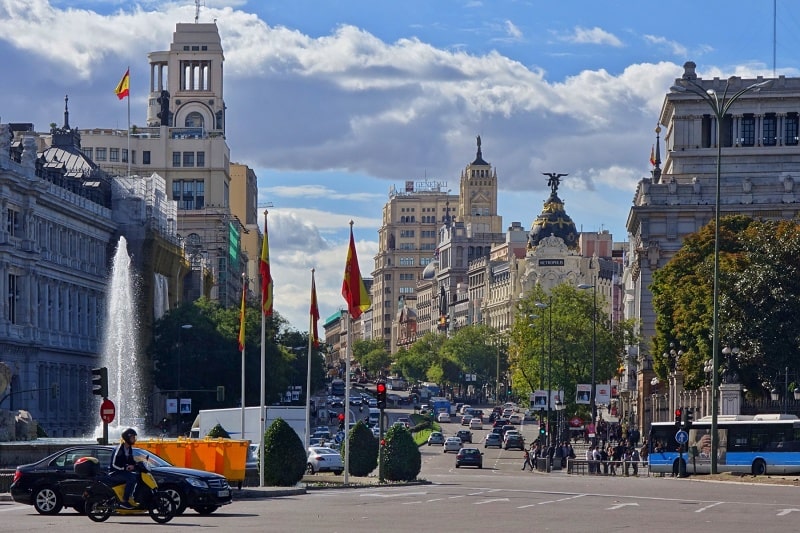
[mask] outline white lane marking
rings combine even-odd
[[[777,512],[777,516],[784,516],[791,513],[792,512],[800,512],[800,509],[792,508],[788,508],[790,509],[782,509],[778,514]]]
[[[473,505],[479,505],[488,503],[501,502],[508,502],[510,498],[496,498],[492,499],[489,499],[473,503],[475,504]]]
[[[617,510],[627,506],[639,506],[639,504],[637,503],[621,503],[616,505],[615,505],[606,509],[607,510]]]
[[[716,506],[720,505],[724,502],[716,502],[700,508],[694,512],[699,513],[712,508]]]

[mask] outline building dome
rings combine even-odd
[[[555,186],[550,196],[544,204],[543,210],[532,223],[532,225],[528,240],[528,245],[531,249],[537,247],[542,239],[552,236],[561,238],[569,249],[574,249],[578,247],[578,233],[574,223],[564,209],[564,202],[558,197]]]
[[[425,267],[422,273],[422,280],[429,281],[435,279],[436,273],[438,266],[438,260],[433,260]]]

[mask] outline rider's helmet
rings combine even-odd
[[[132,437],[137,437],[137,433],[133,428],[129,428],[122,432],[121,437],[127,444],[132,445]]]

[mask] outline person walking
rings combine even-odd
[[[532,472],[533,470],[533,465],[531,461],[530,454],[529,450],[525,449],[524,451],[523,449],[523,456],[524,460],[521,471],[522,470],[523,472],[528,466]]]

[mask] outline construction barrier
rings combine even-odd
[[[230,481],[244,481],[246,464],[249,445],[249,441],[206,437],[202,439],[189,439],[185,438],[171,439],[147,439],[137,440],[136,446],[155,454],[169,462],[175,466],[215,472],[224,476]]]

